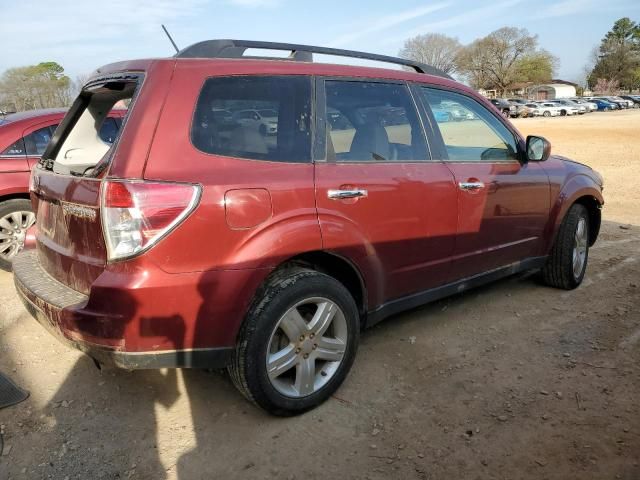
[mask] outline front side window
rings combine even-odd
[[[425,87],[421,87],[420,91],[426,104],[430,107],[443,139],[449,160],[458,161],[501,161],[518,160],[518,151],[516,137],[491,112],[479,103],[469,97],[453,92]],[[472,113],[468,116],[457,117],[453,114],[453,110],[462,110]]]
[[[327,159],[339,161],[423,161],[429,159],[423,133],[413,101],[406,85],[399,84],[357,81],[327,80],[325,84],[326,101]]]
[[[191,130],[191,138],[194,146],[205,153],[260,160],[291,162],[311,162],[311,79],[306,76],[234,76],[209,78],[205,83],[199,97]]]

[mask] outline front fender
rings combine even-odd
[[[594,179],[586,174],[580,173],[572,176],[563,184],[555,199],[552,199],[552,205],[549,220],[546,228],[544,237],[546,240],[543,247],[543,254],[548,254],[553,246],[556,237],[561,224],[571,206],[577,201],[582,198],[587,198],[594,199],[598,206],[602,206],[604,202],[601,189]]]

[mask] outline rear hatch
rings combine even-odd
[[[135,126],[140,123],[133,118],[134,105],[140,104],[142,85],[145,75],[141,72],[117,72],[101,77],[97,77],[85,86],[55,133],[41,160],[32,173],[31,184],[32,201],[37,217],[37,245],[39,261],[45,270],[55,279],[82,293],[88,294],[91,284],[104,270],[107,263],[107,249],[101,223],[100,206],[101,189],[103,180],[109,173],[120,145],[133,142],[142,134]],[[109,112],[115,108],[129,108],[113,143],[105,142],[99,135],[102,124],[108,120]],[[130,138],[125,140],[125,133],[130,123]],[[121,164],[120,171],[128,170]],[[143,168],[138,168],[139,176]]]

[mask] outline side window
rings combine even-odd
[[[422,161],[429,159],[422,129],[413,101],[406,85],[389,83],[337,80],[325,80],[327,140],[327,159],[339,161]]]
[[[0,153],[0,156],[25,156],[26,152],[23,138],[20,139]]]
[[[234,76],[209,78],[205,83],[199,97],[191,130],[191,137],[194,147],[206,153],[260,160],[292,162],[311,162],[311,78],[304,76]]]
[[[57,127],[56,125],[41,128],[25,136],[24,140],[27,156],[41,156],[44,152],[51,138],[53,133]]]
[[[430,107],[442,136],[447,152],[449,160],[472,161],[495,161],[518,160],[517,142],[513,134],[489,111],[479,103],[467,96],[443,90],[421,87],[420,91],[426,104]]]

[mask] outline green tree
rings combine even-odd
[[[624,17],[616,21],[611,29],[602,40],[598,52],[597,59],[588,78],[589,86],[594,88],[599,79],[617,81],[622,88],[631,90],[640,87],[640,80],[637,74],[637,70],[640,66],[640,25],[627,17]]]
[[[458,70],[474,88],[495,88],[504,95],[506,90],[515,83],[526,82],[541,82],[550,80],[557,65],[557,59],[547,51],[538,48],[537,36],[529,34],[528,30],[509,27],[503,27],[461,49],[457,59]]]
[[[43,62],[36,65],[12,68],[5,71],[0,78],[0,103],[17,111],[32,109],[68,106],[71,101],[71,95],[72,83],[69,77],[65,75],[63,67],[55,62]]]

